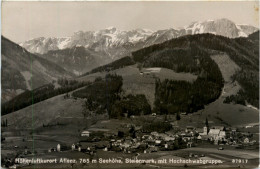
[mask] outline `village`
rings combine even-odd
[[[237,130],[238,129],[233,127],[219,126],[209,126],[206,118],[205,126],[202,128],[197,128],[193,126],[188,126],[183,129],[178,128],[173,122],[172,124],[172,129],[166,132],[162,133],[156,132],[148,132],[143,129],[142,130],[142,126],[138,126],[131,124],[127,124],[122,126],[122,131],[111,133],[104,129],[86,130],[82,131],[80,135],[80,141],[71,145],[59,144],[55,147],[50,148],[48,151],[49,153],[57,151],[57,152],[68,151],[77,151],[94,155],[97,149],[101,149],[104,151],[108,151],[121,152],[129,154],[134,153],[151,153],[159,151],[171,151],[173,150],[189,148],[205,144],[206,143],[214,145],[219,145],[218,150],[224,150],[223,146],[233,146],[237,148],[241,148],[245,146],[255,145],[257,141],[253,139],[253,134],[249,132],[241,132]],[[247,129],[253,126],[246,126]]]
[[[165,132],[149,131],[143,126],[138,123],[128,123],[124,120],[128,120],[139,119],[139,117],[133,117],[122,120],[117,120],[120,124],[116,130],[110,130],[99,124],[108,124],[109,120],[99,122],[101,123],[86,129],[79,132],[77,142],[69,143],[60,142],[47,149],[42,151],[42,153],[38,152],[37,156],[42,157],[43,159],[51,157],[68,158],[67,156],[73,156],[73,158],[80,158],[88,157],[88,159],[94,159],[98,161],[98,157],[110,157],[112,153],[116,160],[135,159],[145,156],[149,159],[154,158],[154,155],[163,152],[170,155],[176,152],[176,156],[186,159],[198,159],[209,158],[212,154],[206,151],[214,149],[216,151],[222,154],[231,149],[235,151],[246,150],[258,148],[258,144],[253,133],[252,133],[247,130],[257,126],[248,125],[244,127],[244,131],[240,128],[230,127],[222,125],[212,125],[208,119],[206,118],[204,122],[204,127],[187,126],[185,127],[176,125],[176,122],[162,121],[159,123],[167,123],[171,124],[171,129]],[[23,153],[20,153],[16,158],[22,158],[33,157],[37,154],[26,148]],[[20,164],[12,159],[6,159],[5,163],[10,167],[25,167],[25,164]],[[154,113],[145,118],[163,119],[162,115],[157,115]],[[203,149],[206,145],[206,147],[205,151],[188,151],[194,148]],[[185,113],[181,113],[182,118],[188,117]],[[115,124],[115,119],[110,122]],[[125,121],[125,124],[120,122]]]

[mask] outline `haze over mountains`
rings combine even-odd
[[[209,20],[202,22],[192,22],[190,25],[180,29],[172,29],[172,28],[163,30],[153,31],[146,29],[139,29],[128,31],[121,31],[114,27],[109,27],[109,28],[97,31],[83,31],[75,32],[72,36],[59,38],[55,37],[47,38],[42,37],[29,40],[19,44],[30,52],[35,53],[45,58],[62,66],[67,70],[77,75],[84,73],[98,66],[100,66],[121,58],[127,55],[131,55],[131,52],[154,44],[158,44],[177,37],[190,34],[195,34],[210,33],[231,38],[242,37],[246,37],[250,34],[258,30],[257,28],[249,25],[239,25],[227,19],[219,19],[217,20]]]

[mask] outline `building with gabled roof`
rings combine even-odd
[[[218,129],[222,131],[225,131],[225,127],[223,126],[212,126],[212,129]]]
[[[82,131],[81,136],[83,137],[86,136],[84,137],[89,137],[90,135],[90,131]]]
[[[214,138],[214,140],[219,136],[220,130],[221,129],[210,129],[208,135]]]

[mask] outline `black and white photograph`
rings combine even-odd
[[[157,168],[173,169],[190,168],[247,168],[251,169],[259,167],[259,1],[208,1],[2,1],[1,12],[1,168],[41,169],[62,168],[112,169]]]

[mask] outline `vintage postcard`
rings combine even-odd
[[[1,168],[38,168],[42,169],[53,168],[115,168],[119,169],[140,168],[258,168],[259,164],[259,1],[254,1],[85,1],[2,1],[1,38]]]

